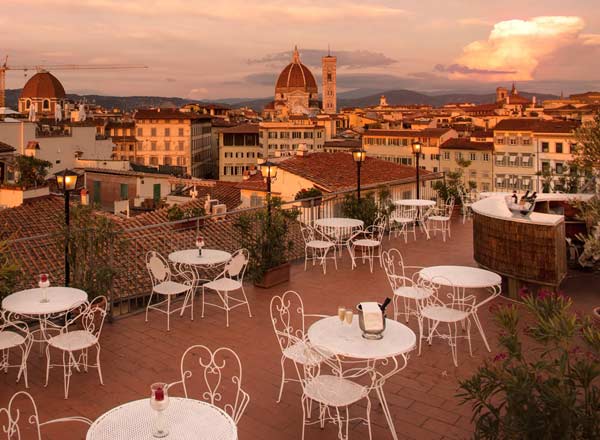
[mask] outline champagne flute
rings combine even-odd
[[[167,384],[163,383],[155,383],[151,385],[150,407],[157,413],[157,417],[155,419],[152,434],[154,438],[163,438],[169,435],[169,432],[165,425],[163,411],[169,406],[169,398],[167,392]]]
[[[205,244],[202,236],[199,235],[196,239],[196,247],[197,247],[199,252],[199,256],[202,256],[202,248],[203,248]]]
[[[343,324],[345,317],[346,312],[346,308],[343,306],[338,306],[338,317],[341,323]]]
[[[345,322],[350,325],[352,324],[353,320],[353,311],[350,309],[349,309],[345,311]]]

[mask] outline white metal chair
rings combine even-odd
[[[426,222],[428,231],[433,232],[435,237],[437,231],[441,232],[444,243],[447,237],[445,236],[451,237],[450,223],[454,207],[454,198],[449,198],[441,207],[435,208],[427,218]]]
[[[474,203],[473,198],[471,194],[464,191],[460,191],[459,196],[460,194],[461,203],[462,219],[462,223],[465,224],[467,218],[472,217],[472,204]]]
[[[0,311],[0,371],[4,370],[6,374],[10,368],[18,368],[16,383],[20,381],[21,376],[23,376],[26,388],[28,388],[27,361],[33,342],[33,337],[30,332],[26,323],[22,321],[12,319],[11,314],[6,311]],[[10,364],[10,351],[15,348],[19,348],[21,353],[20,363]]]
[[[395,209],[390,216],[390,232],[389,239],[391,240],[393,232],[395,239],[400,235],[404,235],[405,243],[407,242],[408,233],[412,232],[414,239],[416,240],[417,209],[414,207],[400,206]]]
[[[326,260],[331,258],[334,262],[337,271],[337,251],[335,243],[331,240],[322,232],[308,225],[300,225],[301,232],[305,245],[305,263],[304,267],[306,271],[308,261],[312,262],[314,267],[315,262],[319,261],[322,266],[324,275],[326,273]],[[333,250],[333,256],[328,257],[329,250]]]
[[[28,392],[21,391],[14,394],[9,401],[6,408],[0,408],[0,431],[6,435],[7,440],[20,440],[23,438],[42,440],[42,428],[55,423],[72,422],[83,423],[89,427],[92,423],[90,419],[78,416],[61,418],[40,422],[37,406],[34,399]]]
[[[298,293],[294,291],[287,291],[281,296],[275,296],[271,299],[270,306],[271,319],[274,331],[282,353],[281,362],[282,377],[277,402],[278,404],[281,400],[284,384],[291,381],[298,382],[301,377],[301,371],[297,369],[298,364],[303,366],[308,362],[305,329],[305,317],[318,318],[325,318],[325,315],[305,314],[302,299]],[[298,379],[286,379],[285,370],[285,364],[286,360],[291,360],[296,368]]]
[[[458,367],[457,344],[458,338],[466,338],[469,346],[469,351],[472,357],[471,334],[471,319],[476,311],[476,297],[472,295],[464,296],[464,292],[459,289],[455,289],[449,281],[441,277],[436,277],[430,282],[421,279],[419,284],[422,289],[427,289],[431,292],[426,298],[417,302],[419,309],[418,321],[419,325],[419,356],[421,352],[422,339],[426,339],[428,344],[432,345],[432,338],[437,337],[447,340],[450,346],[454,365]],[[459,324],[466,323],[466,336],[460,334]],[[439,324],[447,324],[448,333],[441,333]],[[428,329],[424,329],[426,323]]]
[[[373,263],[375,258],[378,258],[381,267],[381,259],[382,245],[384,230],[384,226],[378,225],[371,225],[365,229],[357,232],[348,240],[348,250],[352,260],[352,269],[356,268],[356,259],[362,257],[363,262],[368,259],[371,273],[373,272]],[[358,258],[355,251],[361,250],[362,255]]]
[[[350,379],[354,378],[351,369],[344,373],[341,361],[337,355],[332,354],[321,348],[307,345],[307,356],[308,362],[302,365],[304,372],[304,377],[301,381],[303,392],[301,400],[303,415],[302,440],[305,436],[305,427],[318,423],[322,429],[326,421],[338,425],[338,439],[343,440],[348,440],[349,423],[355,421],[366,424],[369,432],[369,439],[372,439],[370,414],[371,406],[369,395],[371,388],[360,384]],[[350,417],[349,408],[364,399],[366,402],[366,417]],[[312,403],[318,404],[318,420],[311,420]]]
[[[169,389],[175,385],[181,384],[186,398],[196,398],[220,407],[238,423],[250,400],[249,394],[242,389],[242,364],[237,354],[231,348],[221,347],[213,351],[205,345],[193,345],[183,353],[180,363],[181,380],[169,385]]]
[[[419,271],[423,267],[404,265],[403,258],[399,250],[393,248],[382,253],[382,258],[383,266],[393,293],[393,317],[396,321],[400,315],[404,316],[407,323],[411,314],[419,318],[419,308],[417,303],[431,294],[431,289],[425,289],[420,286],[417,281]],[[403,303],[403,310],[400,312],[398,303],[401,299]]]
[[[97,368],[100,382],[103,386],[100,358],[100,337],[108,307],[108,302],[106,296],[98,296],[64,325],[59,334],[47,338],[46,353],[47,362],[46,367],[46,387],[48,384],[50,369],[54,367],[62,367],[64,379],[64,397],[68,399],[69,387],[73,368],[79,372],[82,366],[85,372],[90,368]],[[56,349],[62,352],[62,364],[51,364],[51,349]],[[88,351],[92,348],[96,348],[96,364],[91,364],[88,359]]]
[[[229,311],[239,306],[246,305],[248,310],[249,317],[252,317],[251,311],[243,285],[243,279],[249,260],[249,255],[247,249],[240,249],[233,254],[231,259],[225,266],[223,271],[213,280],[207,283],[202,286],[202,317],[204,317],[205,305],[213,306],[225,310],[226,314],[226,326],[229,327]],[[206,301],[206,289],[214,290],[219,298],[220,302],[219,304]],[[238,290],[241,290],[241,297],[235,297],[230,294]]]
[[[145,322],[148,322],[148,313],[150,309],[163,313],[167,315],[167,331],[170,331],[170,317],[172,313],[180,312],[180,316],[182,316],[187,306],[191,308],[191,320],[194,319],[193,307],[194,291],[194,275],[190,272],[179,272],[184,281],[181,282],[172,280],[174,277],[170,266],[163,256],[155,251],[149,251],[146,256],[146,266],[150,276],[152,284],[152,291],[148,300],[145,315]],[[173,298],[180,294],[185,294],[182,306],[171,310]],[[155,294],[164,298],[153,305],[152,300]],[[166,308],[162,307],[166,304]]]

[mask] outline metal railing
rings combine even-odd
[[[105,293],[109,297],[111,305],[111,316],[121,316],[143,310],[151,290],[151,282],[145,265],[146,254],[150,251],[157,251],[167,258],[170,253],[178,250],[194,248],[196,236],[202,233],[207,247],[232,252],[239,248],[240,238],[238,229],[234,225],[239,216],[257,211],[263,207],[252,207],[198,218],[134,227],[117,226],[115,232],[115,245],[109,249],[103,249],[100,257],[116,270],[110,291]],[[36,286],[36,275],[49,272],[53,285],[64,285],[64,236],[61,232],[9,240],[7,250],[21,267],[22,275],[18,277],[16,289],[30,288]],[[344,199],[356,190],[327,193],[321,197],[299,201],[287,201],[282,204],[283,209],[300,208],[299,222],[311,223],[320,218],[342,216],[342,206]],[[384,185],[373,185],[361,187],[363,194],[376,193],[384,189],[388,190],[392,200],[415,198],[416,186],[414,181],[407,179]],[[443,173],[430,173],[421,182],[421,198],[436,199],[433,183],[444,178]],[[302,257],[304,249],[298,223],[291,229],[290,236],[296,245],[288,258],[292,260]],[[213,277],[218,269],[205,273],[207,279]],[[95,239],[92,233],[89,240]]]

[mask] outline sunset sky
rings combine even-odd
[[[320,58],[330,45],[332,53],[338,56],[338,83],[341,91],[362,88],[378,90],[407,89],[432,92],[450,90],[491,91],[496,85],[517,81],[519,88],[535,92],[570,93],[600,88],[600,6],[597,0],[544,1],[426,0],[417,1],[365,0],[291,1],[269,0],[223,0],[219,2],[199,0],[2,0],[0,19],[0,56],[9,55],[9,64],[75,64],[128,63],[149,65],[148,70],[55,72],[69,93],[178,96],[197,99],[241,97],[263,97],[272,95],[277,74],[289,61],[294,44],[298,44],[302,61],[309,66],[320,82]],[[21,88],[26,79],[21,71],[7,73],[7,88]]]

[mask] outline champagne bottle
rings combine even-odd
[[[391,298],[387,297],[384,301],[383,304],[380,305],[380,310],[381,308],[382,313],[384,313],[386,308],[389,304],[391,302]]]
[[[512,198],[513,199],[515,204],[518,204],[518,198],[516,192],[517,191],[513,191]]]

